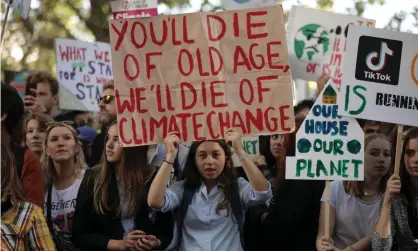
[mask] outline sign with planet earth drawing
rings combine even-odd
[[[363,131],[355,119],[348,117],[342,117],[338,115],[338,108],[339,91],[331,80],[329,80],[310,111],[308,115],[302,124],[296,135],[296,157],[287,157],[286,162],[286,179],[319,180],[355,180],[360,181],[364,179],[364,169],[363,165],[364,161],[364,135]]]
[[[330,75],[333,79],[335,85],[340,86],[342,75],[342,64],[349,24],[374,27],[375,21],[355,16],[345,15],[297,6],[293,6],[291,12],[287,29],[288,48],[292,70],[292,77],[295,79],[302,79],[315,81],[323,74]]]

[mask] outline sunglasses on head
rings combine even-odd
[[[70,126],[75,129],[76,127],[76,123],[74,121],[70,121],[71,120],[67,121],[55,121],[46,123],[46,127],[56,126],[59,125]]]
[[[115,96],[113,95],[106,95],[104,96],[103,96],[97,99],[98,104],[103,101],[105,104],[109,104],[111,102],[115,99]]]

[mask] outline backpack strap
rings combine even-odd
[[[13,151],[14,149],[14,153],[16,169],[19,179],[21,178],[24,162],[24,157],[26,150],[26,148],[16,145],[15,144]]]
[[[232,212],[237,222],[238,227],[240,236],[241,245],[243,250],[245,250],[244,230],[244,216],[241,203],[238,187],[236,184],[232,196],[231,200],[232,198],[231,204]]]
[[[182,231],[184,224],[184,220],[186,213],[187,215],[188,208],[192,201],[195,191],[195,189],[185,184],[184,186],[183,197],[179,207],[177,211],[177,215],[176,219],[177,223],[177,234],[176,249],[177,251],[180,247],[182,236]]]
[[[48,184],[47,201],[46,205],[47,207],[47,224],[49,229],[51,233],[52,234],[53,234],[53,230],[52,215],[51,211],[52,191],[52,183],[50,184]]]

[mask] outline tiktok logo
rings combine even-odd
[[[367,55],[366,59],[366,63],[369,69],[373,71],[377,72],[381,71],[384,67],[386,63],[386,55],[393,56],[393,51],[389,49],[386,42],[381,42],[380,58],[379,56],[380,55],[376,52],[372,52]],[[374,64],[373,61],[376,62],[376,58],[377,59],[379,58],[377,65]]]
[[[402,41],[366,36],[361,36],[359,40],[356,69],[355,75],[356,79],[369,82],[373,82],[392,85],[398,85],[401,59],[402,53]]]

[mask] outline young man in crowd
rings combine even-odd
[[[378,133],[382,133],[383,131],[383,123],[376,121],[361,119],[357,119],[358,122],[362,129],[363,129],[365,136],[369,134]]]
[[[20,141],[20,135],[13,135],[13,132],[22,132],[21,128],[16,128],[19,126],[24,112],[24,105],[21,98],[16,90],[12,87],[1,83],[1,143],[9,147],[14,154],[16,169],[21,182],[22,182],[24,192],[27,200],[42,208],[43,208],[44,198],[44,188],[43,173],[41,167],[40,161],[34,153],[16,143]]]
[[[58,103],[58,97],[59,85],[56,79],[52,75],[47,72],[42,71],[38,71],[33,73],[28,77],[26,82],[27,94],[24,99],[25,110],[28,111],[44,113],[52,116],[53,109]]]
[[[102,159],[104,147],[105,140],[105,136],[106,129],[109,125],[111,123],[117,118],[117,114],[115,97],[114,92],[114,81],[110,81],[105,83],[103,87],[103,92],[102,96],[98,100],[99,109],[98,118],[101,127],[101,131],[96,137],[91,147],[91,156],[88,165],[92,167],[100,163]]]

